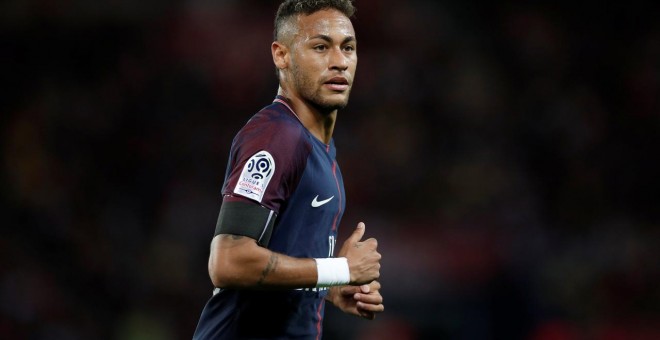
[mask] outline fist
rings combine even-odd
[[[362,241],[361,240],[365,232],[365,223],[360,222],[355,230],[349,238],[344,243],[339,251],[338,256],[347,258],[350,274],[350,285],[358,285],[367,284],[380,278],[380,262],[381,256],[377,249],[378,245],[376,239],[372,238]]]

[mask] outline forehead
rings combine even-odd
[[[350,36],[354,37],[355,34],[353,26],[349,18],[339,11],[334,9],[325,9],[313,13],[309,15],[299,15],[296,20],[298,28],[298,36],[304,39],[319,35],[333,36],[337,35],[342,38]]]

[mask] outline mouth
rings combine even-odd
[[[349,87],[349,83],[347,79],[343,77],[338,76],[330,79],[325,82],[324,81],[324,86],[334,91],[341,92],[346,91]]]

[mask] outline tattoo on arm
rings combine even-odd
[[[231,238],[234,240],[238,240],[243,238],[243,236],[239,235],[231,234]]]
[[[273,252],[271,255],[268,263],[262,272],[259,280],[257,283],[258,285],[262,285],[267,276],[271,273],[275,271],[279,261],[277,254]]]

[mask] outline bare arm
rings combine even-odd
[[[318,279],[316,261],[312,258],[296,258],[274,252],[257,244],[256,240],[249,237],[227,234],[219,234],[212,239],[208,268],[211,279],[215,287],[226,288],[299,288],[315,287]],[[359,223],[355,231],[346,241],[339,252],[339,256],[346,257],[349,266],[350,278],[350,285],[361,285],[371,282],[379,277],[380,261],[381,256],[377,251],[377,243],[375,239],[360,241],[364,233],[365,228],[363,223]]]
[[[214,237],[211,244],[211,249],[208,266],[209,274],[214,285],[221,288],[294,288],[315,287],[317,280],[317,271],[316,262],[311,258],[300,259],[277,253],[258,245],[254,239],[248,237],[225,234],[221,234]]]

